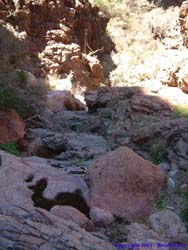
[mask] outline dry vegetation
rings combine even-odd
[[[167,32],[174,24],[173,19],[175,13],[178,13],[178,8],[174,7],[169,7],[167,10],[161,7],[163,1],[131,0],[124,1],[122,0],[94,0],[92,4],[99,6],[100,9],[110,15],[111,19],[108,25],[108,33],[116,45],[116,52],[112,52],[111,56],[114,63],[117,66],[115,70],[110,73],[109,80],[112,85],[124,86],[128,83],[134,83],[141,80],[146,80],[150,78],[150,65],[144,64],[158,52],[164,49],[163,39],[165,38]]]
[[[24,118],[32,115],[37,112],[41,105],[45,95],[46,89],[45,85],[39,84],[34,84],[29,80],[27,71],[18,70],[24,66],[25,60],[29,55],[27,46],[24,39],[19,39],[15,31],[12,26],[8,24],[0,23],[0,66],[0,108],[3,109],[9,108],[13,108]]]

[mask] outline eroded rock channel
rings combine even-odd
[[[174,105],[178,98],[173,99],[175,93],[181,94],[179,99],[187,104],[187,77],[185,73],[187,48],[185,26],[188,14],[187,0],[183,4],[180,13],[181,22],[177,22],[171,37],[164,29],[162,34],[153,26],[154,37],[164,49],[162,57],[170,52],[174,59],[183,60],[182,64],[175,64],[171,70],[166,65],[156,66],[156,79],[136,79],[134,84],[125,81],[119,86],[101,85],[104,79],[104,72],[99,59],[112,58],[115,51],[110,54],[114,45],[105,32],[109,18],[96,7],[92,6],[87,0],[79,1],[13,1],[0,1],[0,32],[15,40],[16,44],[28,44],[27,57],[15,59],[16,51],[9,54],[4,42],[0,41],[3,53],[2,62],[10,64],[8,69],[17,72],[21,86],[35,89],[36,85],[47,82],[52,84],[45,94],[45,102],[35,115],[25,117],[25,123],[14,110],[0,110],[0,143],[15,140],[24,153],[17,157],[0,149],[0,249],[41,250],[115,250],[114,243],[139,244],[138,249],[143,250],[142,243],[150,242],[150,248],[154,250],[159,242],[166,244],[188,244],[188,238],[188,122],[186,113],[177,111]],[[147,2],[149,14],[153,13],[153,3]],[[163,96],[167,92],[173,95],[168,99]],[[169,39],[180,43],[177,47]],[[164,73],[159,81],[160,71]],[[176,6],[171,12],[176,14]]]

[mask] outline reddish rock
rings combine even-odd
[[[66,0],[62,0],[58,2],[49,0],[43,1],[32,1],[32,5],[29,1],[25,0],[19,1],[6,1],[6,5],[0,2],[0,15],[2,20],[8,23],[11,22],[13,31],[15,27],[14,35],[19,38],[24,31],[25,39],[21,39],[28,44],[29,51],[28,56],[29,60],[26,60],[27,56],[20,61],[16,59],[16,64],[18,64],[18,68],[29,70],[38,77],[44,77],[47,75],[55,75],[60,79],[72,71],[75,73],[77,83],[90,89],[97,88],[104,79],[103,69],[99,61],[96,57],[86,56],[90,51],[95,51],[103,48],[103,52],[110,53],[114,46],[111,40],[106,35],[106,29],[109,18],[108,16],[100,11],[98,7],[93,7],[91,3],[87,0],[78,1]],[[14,17],[13,19],[9,18],[10,11]],[[30,62],[34,62],[32,67]],[[36,62],[40,63],[40,68]]]
[[[85,105],[82,103],[77,99],[74,96],[70,91],[62,91],[58,90],[60,91],[52,91],[48,94],[47,99],[47,105],[49,109],[56,112],[60,110],[65,109],[73,111],[77,110],[78,111],[85,110]]]
[[[85,215],[75,208],[70,206],[57,206],[59,205],[55,206],[50,210],[50,212],[59,217],[66,220],[69,220],[75,223],[81,227],[81,228],[85,228],[86,230],[91,231],[92,225],[92,223]]]
[[[23,138],[25,133],[25,130],[24,132],[25,125],[21,118],[19,116],[17,112],[13,110],[1,110],[0,113],[0,143],[6,143],[12,141],[16,141]]]
[[[129,221],[135,221],[143,218],[149,214],[154,205],[160,191],[166,181],[164,174],[154,165],[150,162],[145,160],[130,149],[126,147],[121,147],[99,158],[94,163],[87,171],[86,176],[87,181],[90,187],[90,207],[96,207],[110,211],[113,215],[127,219]]]
[[[182,84],[180,86],[183,92],[188,93],[188,75],[185,75],[182,79]]]

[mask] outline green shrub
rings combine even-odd
[[[183,221],[188,221],[188,192],[187,190],[183,191],[182,190],[178,190],[176,193],[179,197],[179,205],[181,209],[180,216]]]
[[[0,24],[0,49],[1,53],[0,58],[0,109],[14,108],[19,114],[23,119],[28,118],[39,112],[43,107],[44,101],[46,94],[47,89],[44,83],[37,83],[35,84],[28,80],[29,79],[27,71],[22,70],[23,66],[27,68],[24,70],[27,70],[28,59],[26,58],[30,55],[27,42],[23,39],[24,40],[18,39],[15,35],[17,33],[12,25],[8,23],[4,24]],[[29,68],[33,68],[35,66],[31,64]],[[32,59],[29,63],[33,64]]]
[[[18,150],[16,142],[12,141],[13,142],[3,143],[5,144],[0,144],[0,149],[15,155],[18,156],[22,155],[20,154],[22,153]]]
[[[164,210],[165,209],[167,205],[166,204],[165,195],[163,194],[161,194],[158,199],[156,203],[156,208],[160,210]]]
[[[150,155],[151,161],[155,164],[159,164],[164,160],[165,152],[166,154],[166,149],[165,144],[162,143],[162,142],[158,142],[156,143],[151,146]]]
[[[36,113],[40,112],[43,106],[46,94],[47,88],[44,84],[33,84],[29,82],[27,82],[27,77],[25,72],[23,71],[18,71],[14,70],[14,71],[6,73],[4,72],[0,72],[0,109],[4,109],[11,108],[16,110],[22,118],[27,118],[35,114]]]
[[[180,212],[180,216],[183,222],[184,221],[188,221],[188,209],[186,208],[184,209]]]
[[[185,117],[183,118],[188,118],[188,107],[182,106],[176,106],[173,111],[172,116],[172,118],[177,119],[175,118]]]
[[[26,83],[27,85],[27,77],[24,71],[20,70],[21,71],[16,71],[16,74],[17,80],[20,85],[21,88],[23,85],[23,88]]]
[[[13,109],[17,111],[18,113],[22,113],[23,111],[22,104],[21,106],[21,101],[16,94],[12,91],[4,90],[0,90],[0,108],[3,109]]]

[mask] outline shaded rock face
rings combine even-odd
[[[134,221],[149,215],[161,189],[165,183],[166,179],[163,173],[151,163],[143,159],[127,147],[121,147],[101,157],[95,161],[91,168],[89,168],[86,174],[86,178],[91,190],[90,195],[90,207],[97,207],[105,210],[109,210],[113,215],[127,219],[129,221]]]
[[[46,73],[49,74],[55,74],[59,78],[63,79],[71,72],[73,72],[78,83],[81,82],[83,85],[95,87],[103,80],[103,71],[99,61],[95,58],[84,55],[82,52],[87,53],[89,49],[96,50],[104,47],[108,52],[112,50],[112,44],[109,39],[106,38],[105,33],[106,28],[109,18],[100,12],[98,8],[93,8],[87,0],[81,1],[66,1],[62,0],[57,2],[55,1],[20,1],[13,1],[0,2],[0,14],[2,19],[7,23],[11,23],[18,30],[14,32],[16,33],[19,39],[20,34],[24,33],[24,38],[27,42],[31,56],[32,61],[36,64],[38,64],[37,67],[29,65],[21,65],[37,76],[44,77]],[[11,10],[12,15],[9,14]]]
[[[16,206],[12,206],[2,207],[1,205],[0,212],[0,228],[1,232],[0,239],[0,249],[6,250],[10,249],[35,250],[60,250],[58,249],[68,250],[72,249],[79,250],[106,250],[106,249],[110,250],[114,249],[111,244],[104,241],[90,234],[83,229],[81,229],[75,224],[68,221],[63,220],[48,212],[42,209],[38,208],[33,209],[21,208]]]
[[[19,116],[16,111],[12,110],[2,111],[1,109],[0,114],[0,143],[6,143],[12,141],[16,141],[23,138],[25,133],[24,128],[25,128],[25,124],[24,123]]]

